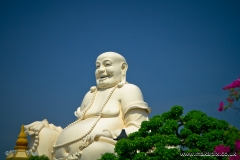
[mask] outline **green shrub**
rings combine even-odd
[[[161,115],[157,115],[153,117],[148,121],[142,122],[141,127],[138,131],[131,134],[126,139],[122,139],[117,142],[115,148],[116,155],[109,153],[104,154],[100,160],[170,160],[174,159],[178,160],[193,159],[203,159],[201,160],[210,159],[218,159],[214,156],[181,156],[181,154],[192,153],[206,152],[213,153],[215,147],[221,144],[225,146],[230,146],[231,152],[235,151],[234,150],[234,144],[237,139],[240,139],[240,133],[238,129],[229,125],[229,123],[223,120],[218,120],[212,117],[208,117],[205,113],[195,110],[189,112],[184,116],[182,116],[183,111],[183,107],[179,106],[173,106],[168,113],[167,111]],[[180,148],[173,148],[169,149],[165,146],[177,146]],[[229,157],[223,157],[223,159],[227,159]]]
[[[47,156],[43,155],[39,156],[38,155],[34,156],[33,155],[29,157],[28,160],[50,160]]]

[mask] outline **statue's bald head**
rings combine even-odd
[[[97,59],[106,58],[106,57],[110,58],[115,61],[117,61],[121,63],[122,62],[123,63],[127,63],[125,58],[121,55],[119,53],[113,52],[105,52],[101,54],[97,57]]]
[[[121,55],[115,52],[104,52],[97,57],[96,64],[96,72],[95,72],[97,84],[99,88],[103,88],[115,86],[117,83],[122,84],[118,86],[122,86],[126,81],[126,72],[128,68],[128,66],[126,62],[126,59]]]

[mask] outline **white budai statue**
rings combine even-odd
[[[128,66],[124,57],[117,53],[113,52],[105,52],[97,57],[95,74],[97,87],[91,87],[90,91],[86,93],[81,105],[75,112],[74,115],[78,117],[76,121],[70,124],[65,128],[57,127],[46,120],[34,122],[25,126],[25,132],[31,136],[30,147],[32,152],[41,155],[47,155],[52,160],[93,160],[100,159],[102,154],[109,152],[114,153],[114,147],[117,140],[121,139],[138,130],[142,122],[148,120],[148,114],[150,113],[150,109],[144,101],[141,91],[137,86],[126,82],[126,73]]]

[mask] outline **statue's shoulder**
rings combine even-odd
[[[85,100],[93,99],[92,98],[92,97],[97,88],[94,86],[92,87],[91,87],[89,91],[85,94],[84,99]]]
[[[139,90],[140,92],[140,89],[137,85],[128,83],[124,84],[123,88],[122,86],[123,90],[130,90],[128,89],[133,90]]]
[[[142,94],[142,93],[139,87],[136,85],[128,83],[125,83],[127,84],[123,84],[125,85],[120,89],[122,93],[126,95],[137,94]]]
[[[124,85],[121,89],[120,97],[121,101],[121,106],[123,110],[123,114],[128,113],[126,112],[132,108],[132,107],[139,108],[147,109],[147,103],[144,102],[144,99],[141,91],[139,87],[133,84],[124,84]]]

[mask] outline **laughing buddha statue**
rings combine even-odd
[[[113,52],[105,52],[98,56],[96,62],[96,69],[95,74],[97,87],[91,87],[89,92],[86,93],[81,105],[74,113],[77,118],[77,120],[63,129],[52,124],[49,124],[47,120],[37,121],[25,126],[25,133],[30,135],[30,151],[34,153],[34,152],[40,155],[46,155],[52,160],[95,160],[101,158],[101,155],[107,152],[114,153],[114,148],[117,141],[122,138],[126,138],[131,133],[138,131],[142,122],[148,120],[148,114],[150,113],[150,109],[144,101],[141,91],[137,86],[126,82],[126,73],[128,66],[124,57],[117,53]]]

